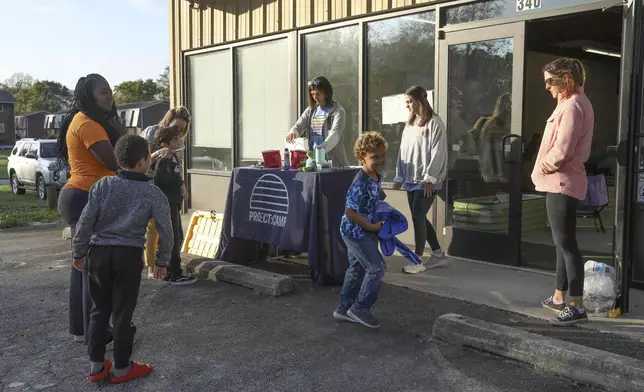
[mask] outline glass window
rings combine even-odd
[[[29,150],[28,154],[30,154],[37,158],[38,158],[38,143],[31,143],[30,147],[29,145]]]
[[[593,0],[558,0],[554,1],[542,0],[488,0],[460,5],[445,9],[445,18],[446,24],[456,24],[491,19],[496,18],[517,16],[521,14],[568,7],[593,2]]]
[[[289,121],[289,75],[291,71],[289,64],[288,47],[288,38],[242,47],[236,49],[237,61],[236,65],[238,104],[239,160],[241,166],[250,165],[262,160],[262,151],[269,149],[284,149],[286,135],[291,125]]]
[[[346,110],[346,122],[344,131],[343,142],[349,161],[353,164],[358,163],[353,154],[353,146],[360,132],[358,128],[359,92],[359,27],[355,25],[321,32],[304,35],[303,77],[305,82],[317,76],[324,76],[330,81],[334,90],[334,99]],[[308,84],[302,83],[302,109],[308,107]]]
[[[32,143],[25,143],[22,147],[22,149],[19,155],[20,156],[25,156],[27,153],[31,144]]]
[[[419,85],[429,91],[434,90],[435,56],[435,15],[433,11],[424,13],[399,17],[370,23],[367,26],[367,55],[366,59],[367,69],[366,75],[367,115],[366,130],[381,132],[389,144],[387,155],[387,166],[383,181],[392,181],[395,176],[395,167],[402,133],[407,116],[403,100],[399,96],[410,86]]]
[[[233,109],[232,78],[232,61],[228,49],[209,53],[190,56],[188,60],[189,80],[189,94],[190,110],[193,117],[191,128],[191,168],[197,169],[221,171],[230,171],[232,166]]]
[[[40,156],[43,158],[53,158],[57,157],[57,143],[41,143],[40,150]]]
[[[449,153],[450,169],[448,193],[449,207],[446,220],[457,229],[507,233],[509,208],[508,199],[508,168],[503,157],[502,138],[511,133],[511,120],[514,41],[511,37],[469,43],[450,45],[448,53],[448,118],[446,123],[450,136],[452,149]]]

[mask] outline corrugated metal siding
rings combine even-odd
[[[181,51],[278,32],[296,27],[300,28],[312,25],[375,12],[414,5],[430,3],[434,0],[195,0],[201,7],[196,9],[190,6],[189,0],[169,0],[171,49],[172,63],[170,68],[171,76],[171,100],[173,105],[178,104],[181,90],[180,79],[180,71]]]
[[[223,10],[218,9],[220,13],[224,23],[221,27],[221,29],[217,29],[217,31],[223,30],[223,34],[219,36],[221,42],[229,41],[237,39],[237,33],[239,24],[238,21],[236,7],[236,3],[232,2],[226,4]]]
[[[215,24],[214,17],[214,9],[206,9],[202,14],[202,22],[201,27],[202,25],[203,32],[201,36],[202,42],[201,40],[203,46],[206,46],[214,44],[214,26],[220,23]]]

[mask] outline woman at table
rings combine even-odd
[[[58,139],[58,156],[60,167],[70,167],[70,178],[61,191],[58,200],[58,210],[63,219],[71,228],[73,237],[76,224],[87,202],[90,188],[103,177],[115,175],[118,168],[113,150],[115,143],[125,132],[125,128],[118,118],[111,88],[107,81],[99,74],[92,74],[80,78],[75,88],[71,110],[63,121]],[[87,286],[87,272],[84,266],[73,264],[71,271],[69,310],[70,331],[75,341],[87,343],[87,334],[89,322],[89,315],[92,305]]]
[[[543,70],[546,89],[557,102],[557,106],[547,121],[531,178],[537,191],[546,193],[546,209],[556,250],[556,285],[553,296],[542,301],[543,307],[556,311],[558,315],[551,323],[564,326],[587,321],[588,318],[583,305],[584,266],[582,256],[576,238],[576,210],[578,202],[586,197],[587,179],[584,163],[589,159],[594,129],[594,110],[583,90],[585,79],[585,71],[581,61],[570,58],[560,58],[546,65]],[[566,291],[569,295],[569,302],[565,302]]]
[[[148,174],[152,178],[154,164],[161,158],[169,158],[174,153],[166,148],[160,148],[155,150],[155,137],[157,132],[160,127],[167,127],[176,126],[181,129],[181,148],[185,147],[184,140],[188,132],[189,126],[191,119],[191,115],[187,108],[180,106],[169,110],[158,124],[149,126],[142,132],[141,136],[147,140],[151,156],[151,168]],[[148,279],[154,279],[153,269],[156,261],[156,256],[158,241],[158,235],[154,220],[150,220],[147,230],[146,235],[145,251],[144,255],[145,263],[148,269]],[[174,152],[179,164],[180,171],[184,154],[183,150]],[[181,194],[184,199],[188,199],[189,195],[185,183],[181,188]]]
[[[324,148],[328,159],[336,167],[349,165],[343,142],[346,114],[345,109],[338,103],[334,101],[334,94],[332,85],[325,77],[319,76],[308,82],[308,94],[309,105],[296,122],[287,135],[286,140],[291,143],[295,138],[309,136],[309,150],[313,149],[316,145]]]

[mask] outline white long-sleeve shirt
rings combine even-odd
[[[420,126],[418,117],[412,125],[407,124],[403,130],[396,168],[396,174],[395,183],[412,184],[442,184],[446,177],[447,172],[448,154],[446,131],[444,123],[435,113],[425,126]]]

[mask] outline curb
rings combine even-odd
[[[54,221],[56,222],[35,223],[31,223],[27,225],[8,228],[4,229],[0,229],[0,232],[6,231],[7,232],[17,232],[32,231],[42,229],[46,230],[47,229],[55,229],[59,228],[63,229],[69,226],[67,223],[60,221]]]
[[[639,360],[576,344],[527,332],[517,329],[455,314],[445,314],[436,320],[432,333],[435,339],[457,345],[470,347],[531,364],[537,369],[582,383],[601,387],[609,391],[644,391],[644,361]]]
[[[189,273],[193,273],[204,279],[215,281],[221,281],[245,287],[267,295],[276,296],[281,296],[296,292],[296,284],[295,280],[288,276],[256,269],[249,267],[194,255],[186,253],[181,253],[183,269]]]

